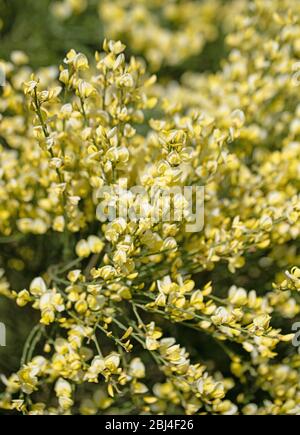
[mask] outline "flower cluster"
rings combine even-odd
[[[215,39],[218,25],[213,17],[226,6],[221,2],[171,1],[101,2],[100,9],[108,35],[117,40],[106,40],[93,60],[73,49],[68,52],[61,66],[31,71],[25,54],[14,52],[9,61],[0,61],[8,79],[0,95],[0,245],[0,295],[15,300],[17,305],[33,311],[36,322],[25,343],[19,370],[1,377],[5,387],[0,397],[0,408],[26,414],[97,414],[107,412],[162,414],[300,414],[299,358],[292,346],[292,323],[300,313],[300,268],[299,243],[300,232],[299,157],[300,153],[299,100],[293,69],[299,58],[300,10],[297,0],[233,1],[239,13],[234,23],[225,24],[228,55],[217,72],[186,72],[180,81],[169,81],[158,73],[161,65],[176,65],[200,51],[205,41]],[[183,191],[187,187],[204,187],[204,227],[190,232],[195,216]],[[82,13],[87,2],[66,1],[53,6],[55,14]],[[120,35],[132,51],[143,55],[146,59],[130,57]],[[165,194],[150,202],[151,194],[162,189]],[[158,72],[157,76],[149,74],[146,61]],[[116,211],[127,209],[127,215],[116,215]]]

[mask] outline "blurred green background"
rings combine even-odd
[[[0,0],[0,58],[7,60],[13,50],[23,50],[29,55],[31,65],[36,68],[60,63],[64,57],[65,53],[72,48],[78,51],[82,51],[91,57],[95,51],[100,49],[105,36],[105,30],[99,14],[99,4],[102,0],[88,0],[86,10],[79,14],[73,14],[65,20],[59,20],[50,11],[51,5],[55,4],[55,0]],[[219,36],[217,40],[206,45],[202,53],[189,59],[181,64],[174,67],[163,67],[159,74],[161,76],[166,76],[177,79],[187,70],[203,71],[207,70],[214,71],[219,68],[220,62],[225,53],[223,31],[219,28]],[[131,53],[129,46],[126,53]]]

